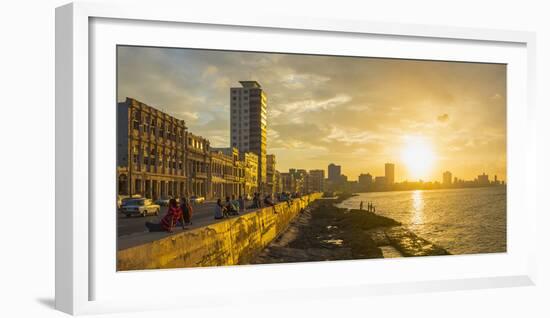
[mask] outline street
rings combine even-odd
[[[127,217],[123,214],[117,211],[117,236],[119,237],[135,233],[146,232],[145,221],[154,222],[160,222],[161,218],[166,215],[168,207],[161,206],[161,210],[158,216],[153,215],[144,217],[137,216]],[[204,203],[193,205],[193,211],[192,220],[193,224],[192,227],[199,224],[203,224],[209,221],[213,221],[215,202],[206,202]]]
[[[145,225],[145,221],[154,222],[160,222],[163,216],[165,216],[168,208],[166,207],[161,207],[161,210],[158,216],[153,215],[144,217],[137,216],[127,217],[123,214],[117,211],[117,236],[120,237],[137,233],[147,232]],[[192,225],[188,228],[194,228],[217,222],[214,218],[215,201],[208,201],[203,203],[193,205]],[[251,201],[246,201],[245,205],[247,206],[251,205]],[[249,212],[253,210],[248,210],[245,212]]]

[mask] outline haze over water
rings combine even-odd
[[[364,201],[365,210],[369,201],[374,203],[376,207],[376,213],[397,220],[420,236],[446,249],[453,254],[491,253],[500,252],[506,252],[506,187],[495,187],[459,189],[425,190],[362,193],[341,203],[338,207],[358,209],[360,202]]]

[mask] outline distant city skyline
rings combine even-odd
[[[136,47],[118,47],[118,100],[123,101],[127,96],[136,98],[166,111],[181,119],[196,133],[210,140],[212,147],[227,147],[230,141],[230,121],[229,88],[239,86],[239,81],[258,81],[269,96],[267,128],[267,152],[277,156],[277,171],[287,171],[291,168],[328,171],[328,163],[333,162],[342,166],[342,174],[355,181],[361,173],[369,173],[373,176],[384,176],[386,162],[395,163],[395,182],[424,180],[441,182],[442,173],[447,170],[462,179],[473,180],[482,172],[506,181],[506,66],[497,64],[465,63],[301,55]]]

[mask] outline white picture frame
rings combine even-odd
[[[115,294],[126,289],[130,295],[137,287],[131,283],[138,277],[145,286],[167,275],[176,281],[187,275],[185,282],[203,295],[226,295],[218,301],[186,294],[181,289],[173,291],[193,300],[194,307],[247,301],[265,302],[314,299],[326,297],[345,297],[414,292],[532,285],[535,281],[535,222],[537,214],[535,203],[536,184],[534,159],[535,147],[535,129],[534,107],[535,34],[528,32],[476,29],[392,23],[377,23],[364,21],[301,19],[266,14],[214,15],[210,12],[188,12],[183,4],[151,8],[145,5],[119,6],[113,1],[108,4],[72,3],[56,9],[56,308],[71,314],[80,314],[143,310],[181,306],[167,301],[161,296],[157,299],[148,296],[148,302],[141,302],[132,297],[116,298]],[[91,106],[112,94],[91,94],[98,86],[97,77],[112,71],[112,52],[95,50],[101,46],[112,47],[112,43],[179,46],[169,34],[185,26],[199,29],[205,27],[212,33],[231,28],[235,33],[251,31],[285,35],[289,37],[310,36],[353,42],[362,37],[383,41],[395,40],[395,45],[399,48],[399,41],[422,42],[414,52],[412,47],[406,56],[427,59],[438,59],[433,53],[427,52],[425,45],[446,46],[447,58],[457,60],[480,59],[483,54],[494,56],[495,61],[510,63],[516,76],[511,78],[508,86],[511,96],[508,103],[508,153],[510,226],[509,239],[518,244],[504,255],[474,255],[443,258],[417,258],[400,261],[374,260],[268,266],[250,266],[129,273],[106,273],[97,262],[112,264],[115,255],[102,249],[104,241],[92,236],[99,226],[105,225],[107,233],[113,234],[112,224],[103,224],[104,218],[92,214],[98,204],[109,204],[109,200],[91,200],[102,180],[110,180],[115,171],[97,176],[97,170],[106,168],[98,160],[99,156],[112,155],[115,149],[97,149],[97,141],[108,136],[109,127],[102,135],[96,130],[98,111],[101,116],[106,115],[103,125],[112,123],[105,111]],[[369,272],[394,271],[402,273],[392,279],[382,274],[378,278],[353,279],[350,275],[330,278],[325,273],[337,271],[357,273],[368,266]],[[222,280],[226,287],[213,290],[199,289],[201,279]],[[264,50],[286,51],[274,39],[272,47],[263,42]],[[471,47],[471,52],[456,52],[452,58],[451,47]],[[321,52],[327,53],[343,51],[328,44]],[[136,35],[129,23],[141,24],[144,29]],[[156,36],[153,40],[147,30],[147,24],[155,26]],[[118,285],[107,285],[105,281],[115,279]],[[219,48],[228,48],[228,43],[213,45]],[[230,47],[236,49],[259,49],[255,47]],[[106,85],[113,82],[111,75],[104,81]],[[312,53],[320,49],[309,43]],[[521,207],[522,218],[515,217]],[[253,283],[264,280],[262,287]],[[324,277],[322,282],[317,282],[316,277]],[[108,22],[99,27],[98,21]]]

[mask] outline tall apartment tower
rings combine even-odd
[[[240,152],[251,152],[258,155],[258,188],[260,192],[265,191],[267,178],[267,161],[266,156],[267,144],[267,96],[260,84],[256,81],[240,81],[241,87],[235,87],[230,89],[230,125],[231,129],[230,134],[230,147],[234,147],[238,148]]]
[[[340,181],[341,175],[341,167],[340,165],[336,165],[333,163],[332,163],[328,165],[328,179],[333,182],[337,182]]]
[[[390,185],[395,183],[395,165],[392,163],[386,163],[385,166],[385,176],[386,184]]]
[[[444,185],[448,185],[452,184],[452,173],[448,171],[445,171],[443,174],[442,182]]]

